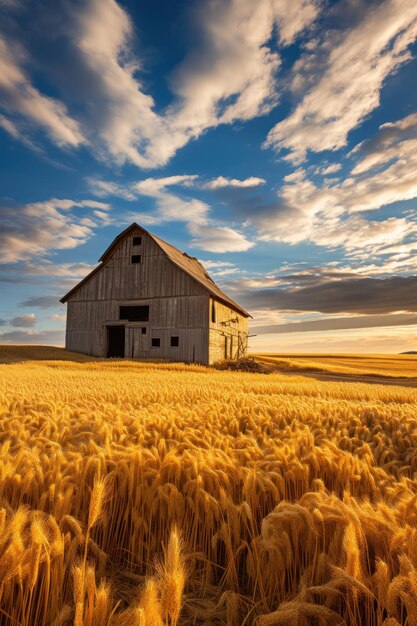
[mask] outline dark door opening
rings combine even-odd
[[[109,358],[124,358],[125,354],[125,326],[121,325],[117,326],[107,326],[107,347],[108,345],[107,356]]]

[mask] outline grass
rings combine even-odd
[[[266,625],[314,626],[325,625],[416,626],[417,618],[417,390],[392,386],[322,382],[295,376],[250,374],[174,364],[86,360],[82,362],[50,360],[45,348],[41,360],[24,360],[20,346],[13,364],[0,365],[0,624],[31,626],[117,626]],[[7,361],[13,362],[13,348],[8,348]]]
[[[253,355],[260,362],[276,365],[281,369],[291,371],[319,372],[368,376],[380,376],[390,378],[417,378],[417,355],[354,355],[350,354],[344,355],[333,355],[311,354],[301,355],[270,354],[266,353]]]

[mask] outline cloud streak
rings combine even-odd
[[[91,219],[90,214],[91,210],[101,207],[102,211],[107,211],[110,205],[93,200],[78,201],[67,199],[55,199],[47,201],[32,203],[17,207],[10,203],[3,202],[0,208],[0,263],[10,263],[45,256],[52,250],[60,250],[74,248],[84,243],[93,235],[94,229],[107,221],[97,215],[95,220]],[[77,210],[82,211],[85,215],[77,216]]]
[[[185,198],[169,189],[173,186],[182,187],[180,186],[190,187],[196,183],[197,175],[178,175],[161,178],[148,178],[137,183],[134,187],[137,193],[153,198],[155,202],[156,210],[154,214],[131,214],[130,219],[136,219],[143,224],[156,224],[174,221],[184,221],[192,237],[191,246],[207,251],[220,253],[246,251],[254,245],[240,232],[228,226],[224,226],[209,217],[210,209],[209,205],[196,198]]]
[[[23,301],[20,306],[25,307],[37,307],[45,309],[55,307],[60,305],[59,300],[61,296],[51,296],[39,296],[31,297]]]
[[[200,34],[198,44],[174,70],[170,78],[172,103],[162,111],[158,111],[156,103],[139,77],[143,72],[143,65],[134,50],[135,38],[132,21],[127,11],[114,0],[89,0],[71,5],[58,1],[66,26],[56,22],[56,28],[66,45],[71,86],[63,84],[62,77],[49,71],[48,59],[44,59],[44,72],[58,83],[74,105],[79,121],[69,116],[64,104],[43,94],[32,85],[20,62],[23,53],[16,42],[0,48],[0,85],[3,89],[3,107],[12,115],[16,112],[41,127],[58,146],[88,144],[99,158],[119,164],[131,163],[141,168],[157,167],[166,163],[178,150],[210,128],[239,121],[245,121],[267,113],[276,105],[278,97],[276,75],[281,63],[279,53],[272,49],[271,40],[277,28],[279,45],[288,46],[314,21],[319,12],[317,0],[223,0],[201,4],[193,26]],[[21,125],[16,125],[15,120],[4,117],[1,126],[16,139],[25,140]],[[30,59],[28,53],[24,59],[29,66]]]
[[[351,260],[363,263],[365,254],[368,263],[373,259],[388,271],[413,271],[416,267],[417,217],[412,211],[383,218],[375,215],[375,211],[394,203],[403,202],[417,198],[417,113],[396,121],[383,124],[371,139],[357,145],[351,152],[349,157],[353,165],[350,173],[332,182],[326,179],[318,183],[310,171],[300,168],[285,177],[276,200],[267,202],[243,196],[244,190],[235,199],[229,194],[229,201],[237,214],[249,222],[258,232],[258,239],[266,241],[277,241],[292,244],[310,241],[319,246],[344,250]],[[331,164],[332,171],[338,171],[341,164]],[[322,175],[328,172],[329,165],[319,171]]]
[[[363,315],[355,317],[340,317],[334,318],[330,317],[325,319],[296,322],[292,322],[283,324],[272,324],[253,327],[253,331],[257,334],[276,334],[306,332],[320,332],[325,331],[383,327],[417,325],[417,315],[409,314],[397,314],[393,315]]]
[[[380,92],[386,78],[412,57],[408,50],[417,37],[417,6],[414,0],[386,0],[376,5],[371,3],[364,18],[340,37],[340,33],[334,33],[324,44],[325,61],[321,56],[317,61],[309,55],[297,62],[297,71],[308,71],[314,85],[305,95],[294,111],[286,118],[274,126],[269,133],[265,145],[278,151],[287,150],[287,159],[297,164],[304,160],[308,151],[336,150],[346,145],[348,133],[359,125],[380,103]]]
[[[45,345],[53,345],[62,346],[64,343],[64,330],[45,330],[41,331],[29,330],[26,331],[22,330],[15,330],[17,331],[0,332],[0,343],[13,344],[17,343],[20,344]]]
[[[22,48],[12,44],[8,41],[0,39],[0,107],[9,112],[15,120],[3,116],[1,124],[4,129],[15,138],[23,141],[33,146],[28,139],[23,137],[21,132],[16,125],[18,118],[22,118],[31,124],[42,128],[57,145],[64,146],[76,147],[85,142],[79,123],[69,115],[64,104],[53,98],[43,95],[31,82],[22,65],[24,61],[28,61]]]
[[[359,278],[347,280],[326,282],[318,285],[287,289],[277,288],[243,291],[239,294],[242,302],[247,308],[264,308],[277,309],[283,311],[305,311],[332,314],[338,313],[368,315],[393,313],[398,312],[417,312],[417,276],[401,277],[397,275],[383,279],[373,278]]]
[[[219,189],[230,187],[235,188],[245,188],[256,187],[265,183],[265,179],[257,177],[250,177],[243,179],[227,178],[223,176],[220,176],[210,181],[202,184],[202,188],[214,190]]]

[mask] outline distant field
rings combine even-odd
[[[68,352],[59,347],[38,345],[0,345],[0,363],[13,363],[31,360],[61,360],[77,362],[84,362],[97,360],[97,359],[79,354]]]
[[[379,376],[397,378],[403,377],[410,378],[417,378],[417,355],[329,355],[315,354],[297,355],[260,353],[253,356],[259,361],[276,365],[282,370],[297,371],[325,372],[341,374],[348,374],[366,376]]]
[[[404,387],[318,381],[293,375],[219,371],[196,365],[89,359],[72,355],[56,348],[0,347],[0,390],[0,625],[10,626],[414,626],[417,618],[417,390]]]

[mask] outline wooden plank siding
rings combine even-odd
[[[248,319],[229,307],[213,298],[210,298],[209,307],[209,362],[210,364],[226,359],[236,359],[247,355],[248,329]],[[214,322],[213,319],[213,307],[214,309]]]
[[[224,358],[224,334],[235,337],[231,353],[232,358],[236,358],[238,347],[237,335],[247,333],[247,318],[212,298],[204,286],[170,260],[165,252],[146,232],[137,227],[119,241],[110,255],[103,261],[103,265],[66,297],[68,306],[67,317],[66,346],[68,350],[101,357],[107,356],[108,341],[107,327],[121,324],[125,326],[125,358],[150,358],[210,364]],[[138,306],[149,305],[149,320],[145,322],[120,320],[120,306]],[[216,323],[211,322],[211,301],[216,306]],[[131,263],[132,255],[141,255],[141,263]],[[151,347],[152,337],[159,338],[160,347]],[[136,235],[142,238],[141,245],[133,246],[133,239]],[[179,338],[179,346],[171,346],[172,336]],[[237,318],[239,322],[227,323],[231,318]]]
[[[126,326],[125,345],[125,356],[132,358],[151,358],[208,363],[208,294],[202,286],[168,260],[167,256],[150,237],[138,229],[121,241],[111,256],[96,273],[68,298],[66,349],[103,358],[107,353],[107,326],[122,324]],[[120,321],[119,307],[125,305],[149,305],[149,321],[145,323]],[[141,263],[131,264],[132,254],[141,254]],[[151,347],[152,336],[160,338],[160,348]],[[171,336],[179,336],[179,347],[171,347]],[[133,236],[142,236],[141,246],[133,246]],[[146,334],[142,334],[142,327],[146,327]]]

